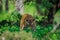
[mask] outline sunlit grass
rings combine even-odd
[[[3,11],[0,15],[0,21],[5,20],[7,20],[9,18],[10,14],[11,13],[9,13],[5,11],[6,12]]]
[[[32,33],[31,32],[27,33],[26,31],[14,32],[5,31],[0,37],[0,40],[3,39],[3,36],[5,40],[34,40],[33,36],[32,38]]]

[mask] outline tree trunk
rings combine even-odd
[[[48,23],[51,24],[53,23],[53,16],[54,18],[53,13],[53,7],[49,9],[48,19]]]
[[[9,8],[8,5],[8,0],[6,0],[6,3],[5,6],[7,12]]]
[[[22,16],[24,13],[24,5],[23,0],[16,0],[16,5],[15,3],[16,7],[16,10],[19,11],[19,12]]]
[[[49,9],[48,20],[49,24],[51,21],[53,23],[53,19],[56,19],[54,17],[56,13],[60,8],[60,0],[56,0],[56,2],[54,2],[54,6],[53,7]],[[58,26],[60,23],[58,22],[57,21],[57,25],[55,25],[53,24],[53,28],[51,32],[53,32],[51,33],[55,32],[58,27]],[[59,20],[58,18],[57,20]],[[52,1],[51,0],[51,2],[52,2]]]
[[[2,11],[2,0],[0,0],[0,11]]]
[[[52,0],[49,0],[49,3],[50,1],[53,5],[54,4],[52,8],[49,9],[48,20],[49,23],[53,23],[53,20],[54,16],[59,9],[60,7],[60,0],[54,0],[56,1]]]

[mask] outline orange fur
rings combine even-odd
[[[26,28],[26,24],[27,25],[31,26],[32,29],[34,23],[35,26],[35,21],[33,17],[32,16],[28,14],[24,14],[24,16],[23,14],[20,22],[20,29],[22,29],[23,30],[25,26]]]

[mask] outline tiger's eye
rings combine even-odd
[[[28,21],[27,19],[26,21]]]

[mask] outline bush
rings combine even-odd
[[[32,37],[32,33],[30,32],[28,33],[24,31],[18,32],[12,32],[6,31],[0,36],[0,40],[4,39],[7,40],[32,40],[36,39]]]
[[[36,31],[34,32],[33,33],[33,37],[36,37],[40,39],[41,38],[45,36],[43,35],[45,35],[52,30],[52,25],[48,25],[47,27],[43,27],[39,25],[36,27]]]

